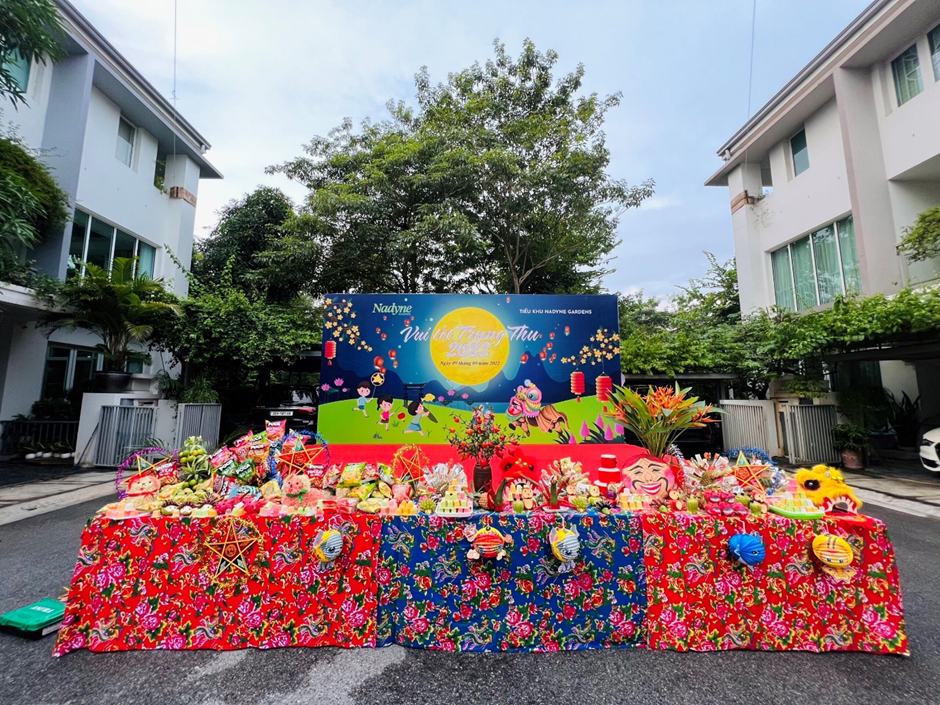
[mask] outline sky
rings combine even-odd
[[[666,296],[707,269],[706,249],[724,260],[734,256],[728,189],[702,185],[722,164],[715,151],[747,120],[753,0],[634,0],[576,2],[507,0],[466,3],[422,0],[387,2],[304,0],[183,0],[177,7],[177,108],[213,146],[207,156],[226,178],[200,182],[195,237],[204,237],[215,224],[220,207],[263,184],[279,187],[299,204],[306,190],[281,175],[265,175],[264,168],[297,157],[313,136],[324,135],[348,116],[355,122],[384,119],[389,98],[414,103],[414,74],[425,65],[434,81],[493,56],[493,40],[499,39],[517,56],[526,37],[540,50],[557,50],[559,75],[585,65],[584,91],[606,95],[622,92],[621,106],[609,111],[605,125],[612,177],[636,183],[653,177],[657,191],[641,208],[622,215],[618,230],[621,241],[604,284],[609,291]],[[751,108],[752,115],[866,7],[868,0],[757,0]],[[174,0],[71,0],[77,7],[158,90],[173,97]]]

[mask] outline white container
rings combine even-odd
[[[28,453],[24,455],[24,459],[29,460],[33,460],[37,458],[37,454],[35,453]]]

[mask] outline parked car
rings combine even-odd
[[[316,431],[317,425],[318,399],[316,389],[311,386],[285,385],[273,385],[263,390],[253,408],[251,414],[253,427],[257,430],[263,428],[265,421],[287,419],[287,429]]]
[[[932,472],[940,472],[940,455],[938,455],[938,449],[940,449],[940,428],[935,428],[924,433],[920,443],[919,452],[921,463],[924,468]]]
[[[716,422],[706,424],[703,428],[693,428],[689,429],[681,435],[675,444],[685,458],[692,458],[696,455],[706,453],[721,454],[724,449],[720,416]],[[626,443],[634,445],[640,445],[636,436],[626,429],[623,436]]]

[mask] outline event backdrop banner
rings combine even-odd
[[[584,296],[412,294],[390,295],[328,295],[325,304],[318,430],[332,443],[446,443],[449,428],[467,419],[473,406],[483,404],[498,414],[498,422],[515,431],[524,443],[559,443],[612,440],[614,429],[601,418],[612,384],[620,378],[620,349],[617,299],[615,295]]]

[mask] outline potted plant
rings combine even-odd
[[[86,330],[98,336],[102,341],[97,347],[104,357],[104,369],[95,376],[99,392],[120,392],[126,389],[131,375],[126,371],[130,362],[148,362],[150,357],[146,353],[132,349],[132,344],[146,344],[153,332],[153,326],[159,316],[168,312],[179,313],[177,305],[169,301],[162,279],[152,279],[146,275],[135,275],[135,258],[115,258],[110,270],[88,263],[78,263],[77,270],[48,297],[55,309],[44,315],[43,324],[53,330]]]
[[[454,426],[449,429],[448,442],[455,448],[462,458],[473,459],[475,463],[473,474],[474,487],[477,492],[492,486],[492,469],[489,461],[495,456],[501,458],[509,444],[518,444],[518,440],[507,438],[506,434],[495,422],[495,415],[491,409],[485,409],[481,404],[473,408],[469,419],[460,426]],[[454,416],[455,423],[459,422],[459,416]]]
[[[899,401],[893,394],[888,392],[888,423],[897,435],[898,445],[901,450],[915,452],[916,450],[919,427],[920,396],[912,401],[905,391]]]
[[[869,446],[869,439],[868,434],[862,427],[852,424],[841,424],[832,427],[832,434],[833,448],[841,453],[842,457],[843,467],[847,469],[864,469],[864,453]]]
[[[709,414],[724,412],[688,395],[690,388],[680,389],[677,384],[674,388],[669,387],[651,388],[644,396],[626,387],[615,386],[611,394],[604,417],[632,432],[644,448],[654,457],[662,458],[677,439],[686,431],[692,428],[700,428],[717,420]]]

